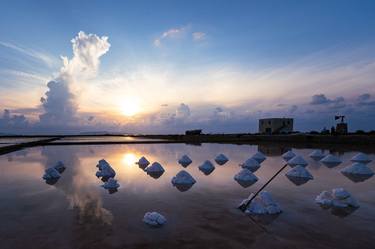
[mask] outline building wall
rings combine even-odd
[[[293,119],[291,118],[271,118],[267,119],[260,119],[259,122],[259,133],[266,134],[284,133],[288,133],[293,131]]]

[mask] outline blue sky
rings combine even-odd
[[[374,82],[375,1],[357,1],[115,1],[0,1],[0,106],[10,110],[11,115],[24,116],[21,126],[27,124],[27,128],[21,129],[37,132],[45,126],[38,117],[48,111],[40,100],[48,89],[47,82],[59,77],[59,72],[63,67],[60,56],[66,56],[74,61],[71,41],[80,31],[100,37],[107,36],[110,48],[100,58],[100,65],[91,76],[66,84],[74,96],[74,123],[70,117],[67,125],[81,130],[98,129],[155,132],[173,131],[178,132],[191,127],[204,127],[209,131],[235,132],[256,131],[257,118],[268,116],[292,116],[296,118],[296,127],[301,130],[318,130],[333,124],[332,115],[344,112],[352,122],[351,129],[375,129]],[[322,94],[329,100],[324,103],[312,104],[313,96]],[[13,122],[2,117],[3,130],[13,129]],[[182,116],[179,112],[182,103],[189,107]],[[358,98],[364,94],[370,94],[363,104]],[[65,127],[49,125],[51,130],[64,130]],[[89,123],[81,121],[88,117],[93,117]],[[360,112],[367,112],[368,116],[361,116]],[[108,123],[108,117],[117,121]],[[345,100],[336,102],[341,97]]]

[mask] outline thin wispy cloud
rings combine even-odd
[[[30,57],[43,63],[49,67],[53,67],[53,66],[57,65],[57,59],[49,54],[38,51],[28,48],[23,47],[12,43],[0,41],[0,45],[6,48],[11,49],[29,57]]]
[[[161,46],[163,41],[167,39],[174,39],[182,36],[185,32],[187,28],[188,27],[181,27],[179,28],[172,28],[164,32],[158,37],[153,42],[156,47],[160,47]]]
[[[205,40],[206,36],[206,33],[202,32],[193,32],[192,35],[194,41],[200,41]]]

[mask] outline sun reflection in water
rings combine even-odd
[[[125,165],[130,167],[135,165],[135,164],[138,160],[137,156],[133,153],[125,153],[122,158],[122,161]]]

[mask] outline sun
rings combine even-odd
[[[133,116],[139,113],[141,109],[139,101],[135,98],[128,98],[124,100],[123,100],[120,106],[122,114],[129,117]]]

